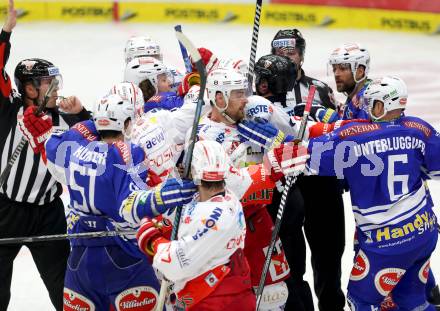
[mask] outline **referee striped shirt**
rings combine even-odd
[[[10,174],[7,180],[0,189],[0,194],[14,201],[31,203],[42,205],[52,201],[62,193],[62,187],[51,175],[41,158],[41,154],[35,154],[29,144],[26,144],[12,167]],[[11,34],[3,31],[0,34],[0,65],[2,74],[0,78],[0,88],[1,92],[0,105],[0,152],[1,156],[0,167],[1,172],[5,169],[7,163],[16,147],[22,139],[23,135],[18,129],[17,118],[18,114],[23,114],[24,104],[18,93],[12,90],[10,78],[4,70],[9,55],[10,47],[9,39]],[[91,116],[84,110],[77,115],[72,115],[62,114],[56,109],[48,109],[46,113],[51,116],[54,128],[58,130],[66,130],[72,125],[79,121],[87,119]]]

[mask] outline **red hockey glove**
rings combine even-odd
[[[369,120],[361,119],[353,119],[351,120],[340,120],[333,123],[323,123],[319,122],[313,125],[309,128],[309,138],[314,138],[331,132],[349,123],[356,122],[362,122],[366,123],[370,122]]]
[[[171,221],[161,215],[157,216],[153,219],[153,222],[155,222],[155,225],[159,230],[164,238],[169,240],[170,239],[173,225],[172,225]]]
[[[280,173],[286,176],[296,176],[304,172],[306,167],[306,163],[310,156],[308,153],[307,146],[302,144],[297,145],[293,143],[285,143],[271,150],[267,154],[267,158],[272,168],[272,171],[275,176],[279,175]]]
[[[35,114],[37,107],[35,106],[29,106],[25,111],[23,116],[18,116],[19,129],[23,135],[29,142],[33,150],[36,154],[40,153],[44,148],[44,144],[46,140],[51,133],[52,125],[52,121],[50,117],[44,114],[37,116]]]
[[[205,66],[206,72],[209,73],[214,67],[218,62],[218,58],[208,49],[203,47],[197,48],[202,60],[202,61]],[[197,71],[197,69],[190,55],[190,59],[192,64],[193,71]]]
[[[167,241],[162,235],[161,231],[155,226],[157,222],[147,217],[142,219],[140,228],[139,228],[136,236],[140,250],[150,257],[154,257],[157,250],[158,245]]]
[[[200,75],[197,73],[192,72],[185,75],[180,85],[179,86],[177,91],[179,96],[184,96],[189,92],[190,88],[194,85],[199,85],[200,83]]]

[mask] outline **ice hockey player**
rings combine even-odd
[[[211,107],[211,112],[203,117],[200,122],[198,132],[198,140],[213,140],[219,142],[230,157],[236,169],[250,165],[261,163],[263,156],[261,149],[253,150],[251,145],[241,142],[237,130],[236,123],[245,117],[245,107],[248,103],[247,94],[247,78],[233,69],[215,69],[208,75],[207,86],[208,99]],[[251,278],[253,286],[258,286],[265,257],[266,249],[269,245],[273,223],[264,205],[271,203],[272,189],[265,189],[251,196],[243,198],[243,204],[247,205],[244,211],[247,227],[247,231],[244,251],[251,267]],[[261,310],[280,310],[284,305],[288,295],[287,288],[283,280],[289,276],[290,270],[283,251],[281,242],[279,239],[271,263],[270,272],[267,277],[264,295],[261,306]]]
[[[368,50],[356,43],[348,43],[336,48],[331,54],[329,58],[329,64],[332,69],[338,93],[339,92],[344,93],[347,97],[345,104],[341,108],[342,119],[369,119],[368,108],[364,106],[363,94],[370,81],[368,76],[370,65],[370,56]]]
[[[178,205],[189,202],[196,189],[192,182],[184,181],[180,183],[171,179],[154,189],[145,192],[145,181],[147,172],[143,163],[145,155],[141,148],[124,142],[124,135],[129,130],[134,111],[133,105],[116,94],[109,94],[102,98],[95,107],[92,120],[79,123],[67,132],[50,136],[43,149],[49,169],[57,180],[68,186],[70,197],[70,211],[68,217],[68,233],[123,230],[132,230],[138,228],[140,219],[146,216],[153,217]],[[130,310],[133,306],[140,307],[144,310],[153,310],[157,301],[159,285],[151,266],[137,247],[134,233],[128,233],[123,236],[80,239],[72,239],[71,249],[65,281],[64,298],[64,310],[77,310],[81,308],[93,310],[109,310],[111,305],[115,310]],[[24,124],[39,124],[38,128],[44,128],[49,119],[31,114],[24,120]]]
[[[163,56],[159,44],[153,40],[148,36],[134,36],[128,39],[124,50],[125,65],[135,58],[147,56],[152,57],[163,63]],[[171,90],[176,93],[178,87],[181,83],[183,78],[183,74],[175,67],[168,64],[166,66],[172,78],[171,81],[172,81]]]
[[[126,65],[124,76],[125,81],[131,82],[140,87],[144,97],[145,102],[144,111],[146,112],[154,108],[171,109],[179,108],[183,103],[183,98],[171,90],[171,86],[173,77],[169,73],[167,67],[160,61],[151,57],[136,57]]]
[[[201,47],[197,49],[200,54],[202,61],[205,66],[206,72],[208,73],[216,69],[231,69],[236,71],[245,76],[247,75],[248,70],[248,66],[247,62],[241,59],[237,58],[230,58],[220,59],[207,48]],[[182,81],[181,85],[178,88],[178,95],[184,96],[188,93],[192,86],[200,84],[200,77],[196,67],[192,61],[192,72],[186,74]],[[198,89],[193,89],[191,96],[197,97]]]
[[[133,83],[129,82],[121,82],[112,86],[108,94],[117,94],[124,100],[126,100],[132,104],[134,111],[134,116],[135,120],[141,117],[144,113],[144,104],[145,104],[142,91],[138,86]],[[128,131],[132,131],[129,128]]]
[[[352,122],[343,126],[329,134],[310,140],[308,150],[311,154],[308,171],[313,174],[337,176],[346,179],[349,185],[359,243],[359,248],[351,274],[348,289],[348,301],[352,310],[379,310],[383,299],[391,293],[400,310],[435,310],[435,306],[427,302],[425,289],[429,273],[429,260],[437,241],[436,225],[437,221],[432,209],[433,202],[424,179],[426,175],[433,179],[437,178],[440,165],[436,156],[440,151],[440,134],[430,125],[417,117],[408,117],[403,115],[407,100],[407,89],[405,83],[399,78],[386,76],[370,83],[363,94],[372,122]],[[282,155],[292,153],[293,146],[285,147],[275,152],[281,162],[291,162],[288,156],[281,160]],[[260,130],[259,139],[266,135]],[[372,194],[366,198],[365,193]]]
[[[143,219],[137,235],[138,242],[140,249],[153,259],[153,266],[161,272],[168,279],[174,282],[174,290],[177,294],[176,306],[177,310],[233,310],[254,311],[256,306],[254,294],[251,287],[249,266],[243,251],[246,232],[246,224],[240,200],[225,185],[225,180],[230,166],[227,154],[218,142],[203,140],[195,144],[191,169],[192,178],[197,186],[198,193],[190,204],[184,205],[176,241],[170,241],[164,237],[153,221],[147,217]]]

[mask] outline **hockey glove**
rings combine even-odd
[[[314,138],[324,135],[336,130],[340,127],[352,122],[370,122],[369,120],[361,119],[355,119],[351,120],[339,120],[333,123],[313,122],[312,125],[310,121],[307,126],[304,137],[304,140],[308,140]],[[294,128],[299,129],[302,121],[302,118],[296,116],[292,116],[290,120],[290,125]],[[285,141],[288,139],[286,137]]]
[[[152,217],[166,213],[171,214],[175,207],[184,205],[190,202],[197,189],[193,182],[189,180],[179,180],[172,178],[150,190],[143,190],[133,191],[123,202],[120,211],[120,216],[125,220],[131,223],[138,223],[144,217]]]
[[[271,166],[272,174],[277,175],[281,173],[285,176],[296,176],[304,172],[306,168],[307,161],[310,157],[309,153],[308,155],[307,145],[290,143],[286,143],[279,146],[268,152],[266,156]]]
[[[146,217],[142,219],[142,220],[136,236],[140,250],[147,255],[153,258],[156,252],[157,252],[157,248],[160,243],[165,243],[170,242],[164,238],[160,230],[156,227],[157,225],[156,221]]]
[[[284,141],[285,137],[284,133],[273,126],[269,123],[265,123],[243,120],[238,125],[238,130],[240,135],[240,139],[242,142],[249,141],[256,145],[264,148],[270,150],[279,145]]]
[[[37,107],[35,106],[29,106],[25,111],[23,116],[18,116],[18,123],[20,131],[29,143],[35,153],[37,154],[44,150],[44,144],[48,137],[51,133],[52,127],[52,121],[50,117],[44,114],[37,116],[35,114]]]
[[[330,108],[327,108],[321,105],[313,105],[310,111],[309,118],[314,121],[326,123],[331,123],[335,122],[339,119],[338,115],[336,111]],[[305,107],[306,103],[302,103],[297,105],[294,107],[294,112],[295,116],[299,116],[302,117],[304,112]]]
[[[177,90],[178,95],[183,97],[184,96],[188,93],[191,87],[195,85],[199,85],[200,83],[200,76],[198,73],[194,73],[192,72],[187,74],[186,74],[183,79]]]

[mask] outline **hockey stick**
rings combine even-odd
[[[203,98],[205,92],[207,76],[204,64],[198,51],[188,38],[176,26],[176,36],[179,41],[191,56],[200,75],[200,86],[197,105],[196,108],[187,154],[184,165],[184,178],[188,178],[190,174],[190,170],[192,159],[192,154],[196,140],[197,130],[201,114],[202,108],[204,104]],[[164,306],[168,285],[169,287],[168,281],[162,280],[158,303],[155,310],[162,311]],[[176,239],[182,211],[182,207],[180,206],[176,208],[175,217],[170,240],[174,240]]]
[[[13,165],[24,147],[28,142],[23,136],[15,149],[5,168],[0,176],[0,188],[2,187],[8,178]],[[42,113],[47,103],[53,92],[58,86],[59,82],[55,77],[51,82],[50,86],[46,92],[43,100],[38,107],[35,113],[36,116]]]
[[[187,50],[183,44],[179,41],[178,41],[185,67],[186,73],[188,73],[192,72],[192,67],[190,58],[189,58]],[[178,32],[182,33],[182,29],[181,25],[176,25],[174,28],[176,32]]]
[[[258,288],[256,293],[257,299],[257,311],[259,307],[261,300],[267,275],[273,252],[278,235],[280,229],[285,207],[287,196],[292,186],[296,181],[296,177],[289,176],[286,180],[286,184],[283,191],[279,207],[277,212],[277,216],[274,228],[272,232],[271,241],[267,250],[264,264]],[[313,84],[310,87],[308,96],[306,104],[297,138],[298,139],[294,140],[299,142],[303,140],[306,127],[316,88]]]
[[[38,242],[52,241],[68,239],[81,238],[93,238],[112,237],[126,235],[136,235],[137,230],[129,230],[125,231],[106,231],[88,232],[69,234],[64,234],[48,235],[38,236],[24,237],[6,238],[0,239],[0,245],[11,244],[31,243]]]
[[[248,71],[248,90],[251,95],[253,91],[252,84],[253,86],[254,70],[256,57],[258,37],[259,35],[260,19],[262,7],[262,0],[257,0],[256,3],[255,13],[254,20],[252,37],[251,46],[250,57]]]

